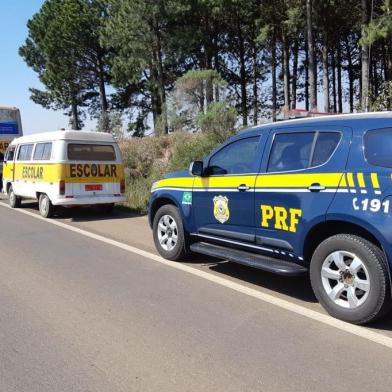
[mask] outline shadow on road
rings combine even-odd
[[[90,222],[106,220],[117,220],[140,217],[143,216],[142,214],[126,209],[120,207],[116,207],[112,212],[106,212],[98,206],[94,207],[74,207],[72,208],[58,207],[55,214],[54,218],[69,219],[73,222]],[[29,201],[23,201],[22,204],[23,208],[30,209],[38,212],[38,202],[27,200]]]
[[[312,303],[318,302],[313,293],[308,276],[298,277],[287,277],[275,275],[271,273],[234,263],[227,262],[225,263],[218,263],[210,267],[210,269],[221,274],[236,278],[261,287],[304,301]]]

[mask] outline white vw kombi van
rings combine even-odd
[[[112,209],[115,204],[124,200],[125,187],[124,170],[120,149],[112,135],[103,133],[76,131],[57,131],[26,136],[15,139],[9,146],[6,152],[3,171],[3,192],[8,194],[11,208],[20,207],[22,199],[37,199],[39,203],[39,209],[42,217],[49,217],[53,214],[55,206],[103,205],[108,210]]]

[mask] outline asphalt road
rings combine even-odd
[[[390,391],[392,382],[391,362],[392,349],[359,336],[349,333],[215,283],[129,251],[77,233],[7,208],[0,207],[0,248],[0,392],[89,391],[325,391]],[[322,312],[312,297],[306,279],[292,281],[277,279],[271,275],[225,263],[218,264],[211,260],[195,259],[192,267],[259,290],[289,299],[296,305]],[[121,228],[121,234],[143,231],[143,218],[118,215],[112,220]],[[89,213],[80,213],[75,218],[65,217],[59,219],[72,226],[85,221],[84,229],[91,226],[102,234],[104,223]],[[390,318],[370,329],[389,339],[391,335],[392,322]],[[115,229],[109,235],[117,236]]]

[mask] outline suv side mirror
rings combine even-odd
[[[199,177],[203,176],[203,172],[204,170],[203,165],[203,161],[195,161],[191,163],[189,170],[190,174],[191,174],[195,176],[199,176]]]

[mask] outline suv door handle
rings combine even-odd
[[[314,183],[312,184],[307,188],[312,192],[319,192],[326,189],[326,187],[324,186],[322,186],[318,183]]]
[[[248,190],[251,188],[245,184],[242,184],[237,187],[238,190],[243,192]]]

